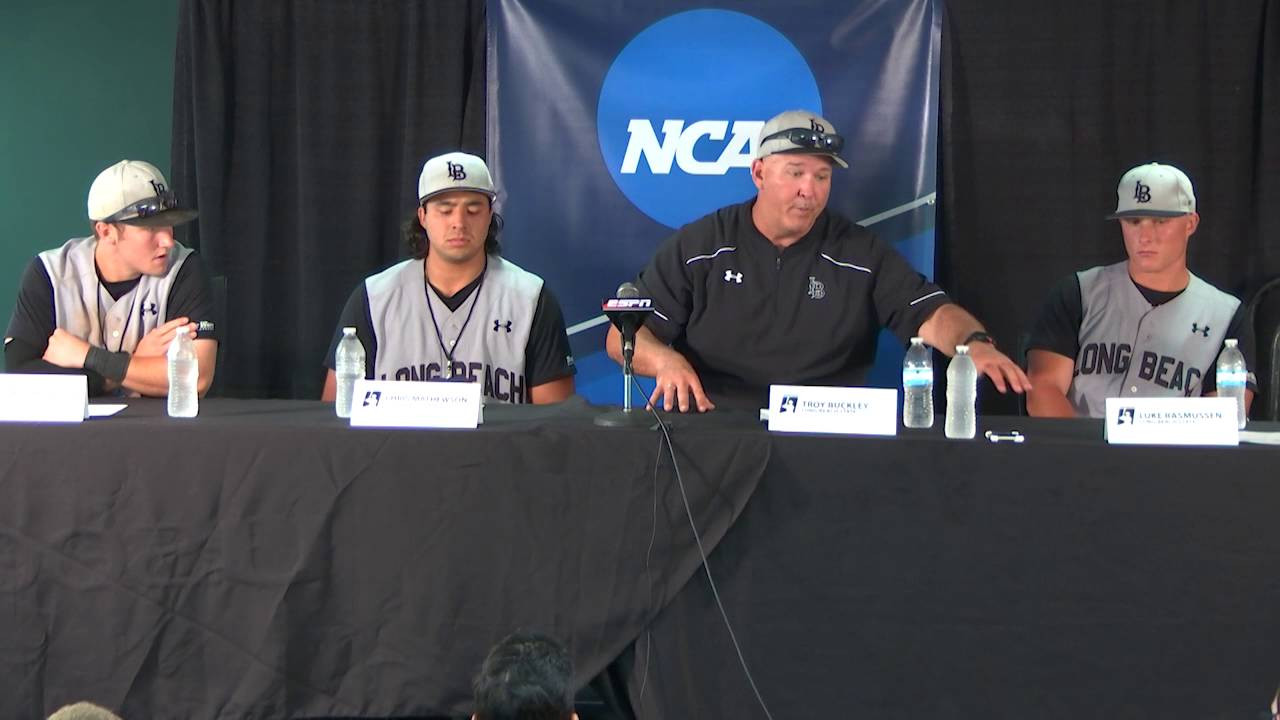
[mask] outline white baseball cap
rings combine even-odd
[[[418,181],[418,196],[420,204],[437,194],[454,191],[473,191],[487,195],[491,201],[496,197],[496,191],[486,164],[484,160],[474,155],[458,152],[454,152],[430,158],[424,165]]]
[[[1150,163],[1131,168],[1120,180],[1117,191],[1118,202],[1116,211],[1105,218],[1116,219],[1128,217],[1176,217],[1196,212],[1196,201],[1192,185],[1187,175],[1176,167],[1155,163]]]
[[[843,147],[844,141],[829,121],[816,114],[806,110],[791,110],[780,113],[766,122],[761,131],[757,144],[756,160],[778,153],[826,155],[842,168],[848,168],[848,163],[838,155]]]
[[[87,207],[89,220],[152,227],[164,227],[181,225],[197,217],[197,210],[180,208],[177,199],[160,170],[153,165],[144,161],[122,160],[101,172],[92,183],[88,194]]]

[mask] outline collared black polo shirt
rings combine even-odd
[[[764,407],[769,384],[862,385],[873,362],[880,327],[890,328],[905,345],[937,308],[950,301],[943,291],[915,271],[901,255],[864,228],[825,209],[806,236],[781,252],[759,233],[750,216],[754,200],[724,208],[685,226],[665,241],[636,282],[644,294],[653,299],[656,311],[645,324],[659,339],[670,344],[691,362],[711,400],[718,405]]]

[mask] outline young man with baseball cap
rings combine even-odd
[[[214,375],[217,347],[217,333],[209,277],[197,253],[174,241],[173,228],[196,218],[196,210],[181,208],[159,169],[144,161],[123,160],[102,171],[90,186],[87,205],[93,236],[69,240],[61,247],[39,253],[24,273],[5,339],[5,359],[7,372],[64,372],[84,374],[89,378],[91,394],[164,396],[168,390],[166,351],[179,326],[188,326],[194,337],[199,366],[198,392],[206,393]]]
[[[658,384],[649,402],[671,409],[707,411],[718,404],[757,408],[766,405],[769,384],[857,385],[864,382],[875,357],[876,341],[882,327],[889,327],[905,345],[916,334],[949,355],[958,344],[969,344],[977,369],[991,378],[998,390],[1023,392],[1029,383],[1020,368],[997,349],[980,324],[871,232],[826,208],[834,169],[849,167],[842,155],[843,139],[828,120],[804,109],[780,113],[763,125],[750,173],[758,192],[754,198],[719,210],[680,229],[664,242],[636,282],[657,310],[638,333],[634,359],[635,372],[656,377]],[[619,333],[611,328],[606,347],[615,361],[621,358]]]
[[[1151,163],[1132,168],[1119,180],[1117,210],[1106,218],[1119,220],[1128,260],[1074,273],[1058,285],[1049,298],[1034,329],[1028,347],[1029,374],[1035,389],[1026,397],[1031,415],[1102,417],[1107,397],[1195,396],[1216,394],[1216,361],[1226,338],[1236,338],[1248,365],[1253,368],[1254,336],[1246,308],[1237,298],[1218,290],[1187,270],[1187,246],[1199,223],[1193,186],[1186,174],[1174,166]],[[1251,372],[1245,407],[1251,403],[1256,386]]]
[[[370,277],[354,290],[345,306],[326,359],[328,369],[322,399],[331,402],[336,394],[336,349],[344,327],[354,326],[366,352],[366,373],[370,379],[422,381],[439,380],[481,383],[484,397],[511,403],[549,403],[563,400],[573,394],[575,369],[560,305],[541,278],[500,257],[498,236],[503,220],[493,209],[496,191],[485,161],[473,155],[455,152],[428,159],[418,181],[418,208],[404,229],[411,258]]]

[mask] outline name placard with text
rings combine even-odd
[[[898,391],[894,389],[849,387],[774,385],[770,387],[768,426],[770,431],[871,435],[897,435]]]
[[[1221,397],[1197,397],[1193,398],[1107,398],[1105,406],[1105,437],[1109,444],[1191,445],[1239,445],[1239,437],[1236,399]]]
[[[87,418],[88,407],[87,378],[83,375],[39,374],[6,374],[0,374],[0,421],[51,422],[81,422]]]
[[[481,387],[479,383],[447,382],[379,381],[360,379],[355,383],[350,421],[353,427],[443,428],[459,429],[476,427],[482,420]]]

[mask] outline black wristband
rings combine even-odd
[[[993,337],[984,331],[980,330],[979,331],[975,331],[965,338],[962,344],[967,346],[974,342],[984,342],[989,343],[993,347],[997,347],[997,344]]]
[[[124,352],[112,352],[96,346],[91,346],[86,356],[84,368],[97,373],[107,379],[120,383],[125,378],[131,358],[131,354]]]

